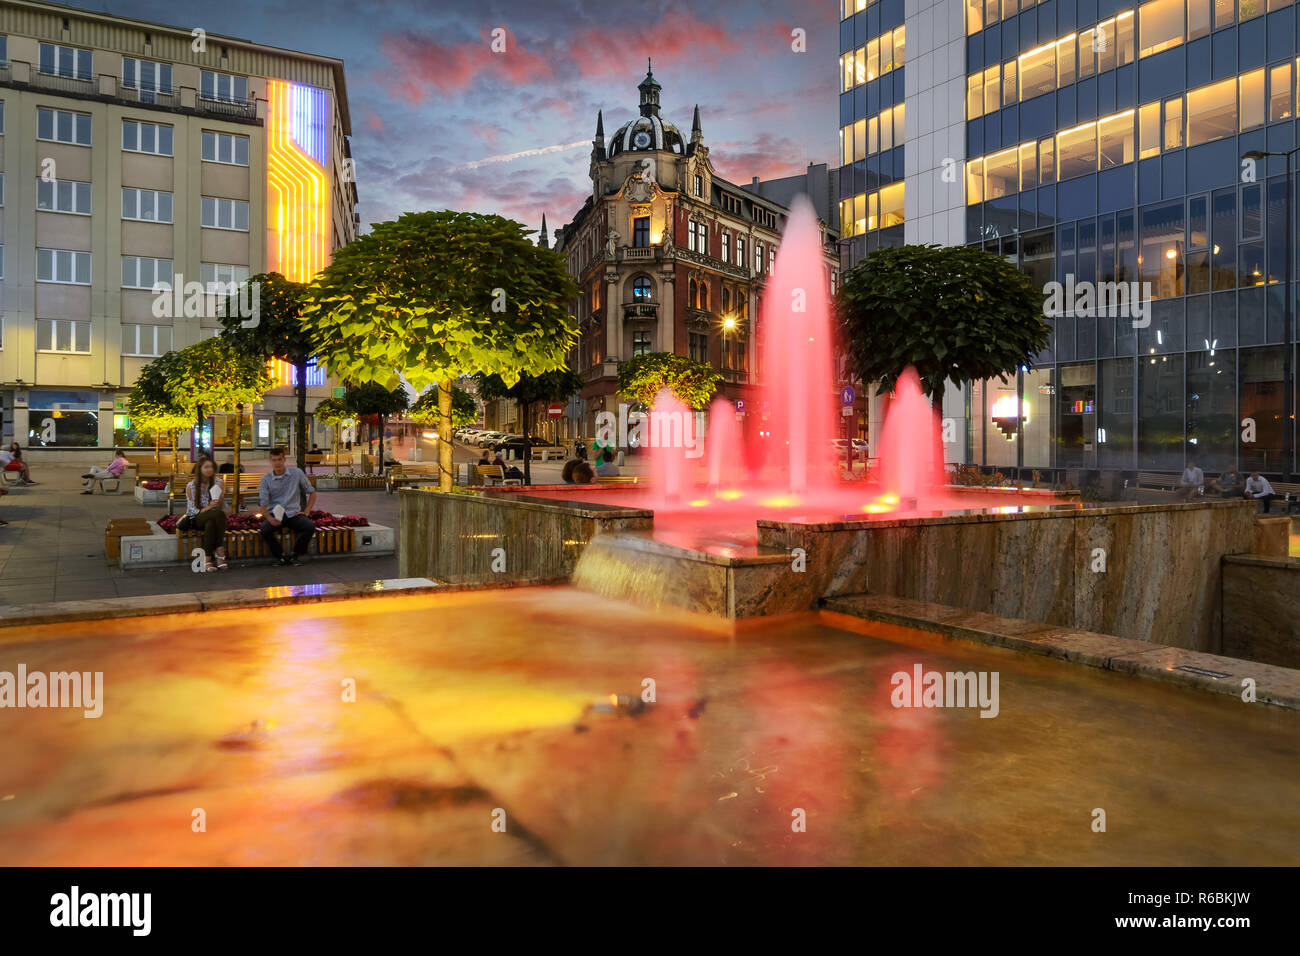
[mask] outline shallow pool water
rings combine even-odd
[[[732,637],[697,619],[640,611],[574,590],[530,588],[360,600],[40,627],[0,634],[0,671],[103,671],[105,708],[97,720],[68,709],[0,709],[0,864],[112,865],[541,863],[598,864],[1289,864],[1300,860],[1300,714],[882,625],[854,625],[813,615],[757,624]],[[997,717],[983,719],[978,708],[894,707],[892,677],[927,671],[998,673]],[[636,698],[652,685],[656,700],[635,716],[609,696]]]

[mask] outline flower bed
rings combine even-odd
[[[153,480],[150,480],[143,483],[143,488],[150,491],[158,491],[165,490],[168,486],[167,481],[160,479]]]
[[[363,516],[336,516],[326,511],[314,510],[307,515],[318,528],[361,527],[369,527],[369,520]],[[251,513],[228,514],[226,527],[228,531],[256,531],[261,529],[262,519]],[[177,515],[166,515],[157,520],[158,527],[169,534],[175,534],[176,525],[181,516]]]

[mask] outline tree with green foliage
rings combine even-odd
[[[346,409],[357,417],[370,416],[377,416],[378,420],[379,453],[378,458],[378,474],[383,475],[385,462],[384,443],[385,427],[387,419],[406,410],[409,405],[409,396],[400,383],[395,388],[389,389],[373,381],[367,381],[360,384],[346,387],[343,402]]]
[[[582,377],[566,367],[537,375],[523,374],[512,384],[507,382],[499,375],[479,375],[478,392],[484,402],[505,399],[516,400],[520,409],[522,434],[526,438],[531,436],[530,411],[536,403],[566,399],[578,391],[583,385]],[[524,484],[531,484],[531,450],[524,454]]]
[[[567,305],[578,294],[561,253],[535,245],[526,226],[498,216],[449,211],[407,213],[395,221],[376,224],[369,233],[344,246],[310,286],[301,312],[314,340],[318,358],[334,376],[356,383],[374,382],[391,389],[402,375],[417,392],[435,384],[439,389],[439,457],[441,490],[452,489],[453,382],[460,376],[474,373],[497,374],[512,385],[522,373],[538,374],[561,367],[577,336]]]
[[[201,341],[177,352],[174,362],[167,370],[169,375],[167,389],[174,405],[186,411],[190,420],[201,426],[206,414],[224,410],[235,412],[237,422],[233,444],[235,477],[239,472],[243,411],[245,406],[258,402],[275,383],[268,370],[265,360],[258,355],[245,352],[223,335]],[[232,507],[238,512],[240,499],[237,479]]]
[[[435,386],[425,390],[411,406],[407,416],[414,422],[425,425],[439,424],[441,419],[439,405],[440,389]],[[452,425],[454,429],[466,426],[477,420],[479,413],[478,403],[473,394],[457,385],[452,388]]]
[[[909,245],[879,248],[845,274],[836,301],[841,337],[857,376],[865,383],[878,382],[882,391],[892,392],[900,374],[910,365],[916,368],[923,390],[940,409],[946,380],[959,384],[1013,375],[1050,344],[1050,328],[1043,314],[1044,295],[1026,274],[1001,256],[970,246]]]
[[[661,390],[666,388],[683,403],[693,409],[704,409],[715,394],[723,376],[710,365],[673,353],[657,352],[639,355],[621,363],[618,374],[618,395],[626,401],[635,402],[649,409]]]
[[[333,397],[320,401],[314,410],[314,414],[317,421],[331,429],[333,441],[335,474],[338,473],[338,461],[341,430],[356,421],[355,415],[347,406],[344,399]]]
[[[279,273],[264,273],[253,276],[250,281],[258,290],[258,310],[254,321],[248,325],[236,309],[227,307],[221,320],[224,328],[223,336],[229,337],[241,350],[261,356],[263,360],[275,358],[294,366],[296,376],[295,395],[297,403],[295,428],[296,460],[299,468],[305,467],[305,458],[308,445],[306,415],[308,364],[314,352],[310,332],[303,322],[300,313],[307,285],[289,280]]]
[[[132,428],[143,434],[153,433],[155,441],[155,463],[159,460],[160,434],[172,435],[172,448],[176,452],[175,433],[189,426],[191,420],[188,411],[174,402],[168,386],[176,360],[177,352],[169,351],[146,365],[140,372],[128,396],[127,407]]]

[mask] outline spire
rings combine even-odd
[[[697,103],[694,108],[694,112],[692,130],[690,140],[691,143],[698,143],[702,142],[702,133],[699,107]]]
[[[638,87],[641,93],[640,102],[640,112],[642,116],[657,116],[659,112],[659,93],[662,88],[654,78],[648,57],[647,62],[647,74]]]
[[[550,244],[545,213],[543,213],[542,218],[538,244],[543,248],[550,248]]]
[[[598,109],[598,114],[596,130],[593,140],[593,159],[604,159],[606,151],[605,140],[605,136],[603,126],[603,111]]]

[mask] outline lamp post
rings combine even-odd
[[[1293,425],[1292,421],[1293,405],[1292,374],[1293,308],[1294,297],[1292,288],[1294,217],[1292,186],[1291,157],[1300,150],[1300,146],[1288,151],[1274,151],[1252,150],[1242,154],[1242,160],[1258,161],[1270,156],[1284,156],[1286,161],[1285,197],[1286,209],[1286,260],[1284,272],[1285,346],[1283,361],[1284,409],[1283,418],[1283,480],[1290,483],[1293,478]]]

